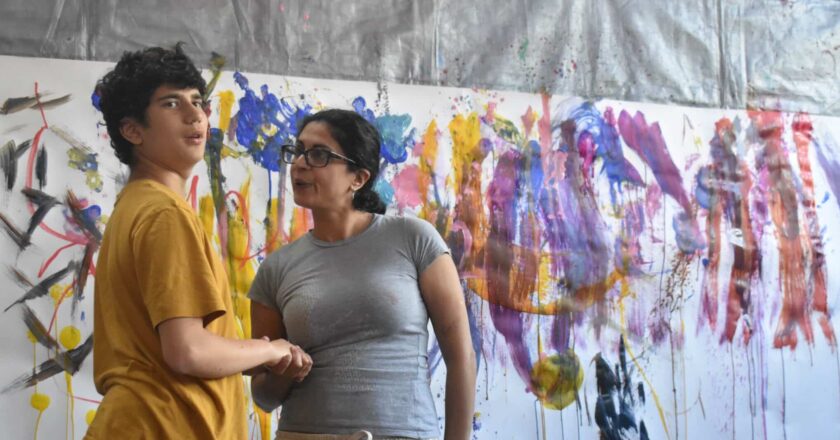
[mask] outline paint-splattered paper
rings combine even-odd
[[[463,281],[478,369],[474,439],[639,438],[831,438],[840,428],[840,366],[835,312],[840,294],[840,119],[807,114],[703,109],[478,90],[321,80],[222,72],[211,96],[213,128],[205,159],[188,183],[189,199],[223,255],[244,337],[249,327],[247,289],[263,257],[311,228],[309,213],[293,206],[286,167],[278,163],[280,145],[289,140],[302,116],[328,106],[354,109],[373,122],[382,132],[382,179],[375,185],[392,212],[421,217],[434,224],[449,244]],[[94,82],[111,67],[104,63],[1,57],[4,71],[0,87],[0,136],[2,283],[0,412],[8,438],[81,438],[101,398],[93,388],[90,349],[96,246],[127,172],[113,157],[93,93]],[[445,368],[436,342],[429,347],[430,378],[442,424]],[[270,433],[272,416],[251,414],[254,437]]]

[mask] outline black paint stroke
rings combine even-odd
[[[9,267],[9,273],[16,284],[28,290],[32,288],[34,285],[24,274],[14,267]]]
[[[73,298],[71,312],[71,316],[76,316],[77,307],[79,302],[82,300],[90,268],[92,264],[93,256],[99,247],[98,243],[90,240],[86,245],[84,255],[82,261],[77,270],[75,277]]]
[[[4,309],[5,312],[15,305],[36,298],[44,296],[49,293],[50,288],[60,280],[77,268],[79,264],[76,260],[69,262],[66,267],[50,275],[33,287],[24,295]]]
[[[64,352],[61,352],[55,357],[44,362],[38,366],[33,375],[24,375],[15,380],[4,388],[1,393],[6,393],[10,391],[18,390],[32,386],[64,371],[72,375],[76,373],[80,368],[82,363],[89,355],[93,347],[93,340],[91,334],[80,347]]]
[[[30,96],[14,98],[8,98],[0,108],[0,114],[5,115],[21,111],[26,109],[38,107],[38,99],[46,95],[38,95],[34,96]],[[70,101],[71,97],[71,93],[63,96],[42,102],[40,107],[43,109],[53,108],[64,104]]]
[[[0,108],[0,114],[5,115],[13,113],[30,108],[35,105],[37,105],[37,96],[25,96],[27,97],[9,98],[7,99]]]
[[[71,93],[57,98],[46,101],[41,102],[41,109],[48,109],[60,106],[70,101],[71,99]]]
[[[39,343],[49,349],[58,350],[59,346],[57,342],[50,334],[48,330],[37,317],[30,307],[24,304],[22,307],[24,322],[31,333]]]
[[[47,166],[47,152],[46,148],[41,148],[38,152],[36,159],[35,170],[35,174],[39,184],[39,188],[43,188],[46,184]]]
[[[21,191],[28,200],[37,206],[37,207],[29,221],[26,231],[22,231],[17,227],[6,217],[0,213],[0,221],[9,235],[17,245],[21,251],[31,244],[31,237],[37,227],[43,220],[49,211],[56,205],[60,203],[57,199],[39,190],[31,188],[24,188]]]
[[[636,404],[633,396],[631,383],[632,379],[627,367],[624,339],[621,337],[619,347],[619,363],[612,369],[599,352],[595,357],[598,397],[595,404],[595,419],[600,431],[600,439],[605,440],[626,440],[631,438],[648,439],[648,433],[642,420],[637,427],[635,411]],[[637,389],[640,404],[644,404],[644,389],[640,382]],[[619,402],[616,409],[615,402]]]
[[[8,190],[12,190],[14,186],[17,176],[17,166],[18,160],[28,149],[31,145],[31,140],[27,140],[18,146],[15,145],[14,141],[9,141],[2,147],[0,147],[0,169],[2,169],[6,178],[6,186]]]

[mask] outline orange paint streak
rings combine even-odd
[[[462,271],[472,273],[483,266],[483,253],[487,238],[488,222],[484,213],[484,204],[481,181],[481,165],[485,157],[480,147],[480,124],[476,114],[472,113],[466,118],[458,114],[450,123],[449,128],[453,143],[453,172],[455,193],[460,194],[454,210],[453,223],[460,222],[464,224],[470,232],[472,239],[472,245],[469,254],[464,255]],[[470,278],[467,283],[470,289],[482,295],[486,295],[486,284]]]
[[[783,124],[781,113],[776,111],[749,111],[749,115],[764,143],[764,158],[770,180],[771,187],[768,196],[768,203],[778,245],[780,282],[782,294],[782,307],[774,338],[774,347],[781,348],[786,346],[795,349],[798,339],[796,328],[800,329],[808,343],[813,343],[813,332],[808,314],[808,294],[804,269],[806,258],[803,246],[803,237],[799,225],[798,206],[795,188],[792,179],[793,171],[785,155],[782,143]]]
[[[808,285],[812,287],[812,306],[814,310],[820,313],[819,321],[824,335],[832,345],[836,345],[836,338],[829,318],[827,302],[827,292],[825,268],[825,257],[820,232],[820,226],[816,211],[813,176],[809,156],[809,149],[812,139],[813,127],[807,114],[800,113],[795,116],[792,126],[794,142],[797,148],[797,159],[799,164],[802,183],[802,192],[805,218],[807,223],[807,240],[804,240],[810,261],[810,269]]]
[[[743,244],[734,248],[734,260],[730,276],[730,280],[728,288],[727,313],[726,325],[722,336],[729,341],[733,341],[738,320],[743,314],[747,312],[744,308],[745,297],[749,297],[750,282],[759,267],[759,258],[756,240],[749,217],[749,207],[747,202],[752,186],[749,169],[744,163],[740,161],[740,174],[741,178],[740,189],[741,199],[736,207],[737,223],[735,227],[741,229]],[[753,330],[745,324],[744,329],[744,343],[748,344]]]
[[[307,209],[299,207],[295,207],[293,211],[292,219],[290,227],[290,240],[293,241],[305,234],[314,227],[314,222],[312,219],[311,212]]]

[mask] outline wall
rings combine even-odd
[[[378,125],[383,134],[383,177],[376,188],[388,199],[391,213],[419,216],[433,222],[451,246],[465,288],[473,340],[479,359],[475,438],[649,438],[821,438],[837,429],[840,393],[836,311],[840,281],[835,268],[839,257],[840,129],[837,118],[796,113],[708,109],[488,90],[315,79],[224,71],[213,94],[211,122],[216,137],[190,183],[190,199],[226,257],[239,320],[248,328],[246,288],[265,253],[306,232],[311,220],[291,203],[286,169],[277,165],[277,150],[301,115],[325,107],[355,108]],[[32,231],[30,245],[20,250],[6,227],[0,234],[2,264],[36,284],[85,256],[93,227],[102,230],[125,175],[111,151],[91,95],[94,83],[110,66],[106,63],[4,56],[0,96],[6,103],[0,122],[3,165],[2,215],[19,231],[29,224],[37,206],[28,203],[20,190],[34,186],[63,202],[68,188],[78,196],[85,221],[74,220],[66,203],[51,208]],[[28,338],[20,303],[1,314],[0,416],[8,438],[81,436],[100,398],[92,386],[91,359],[76,355],[80,369],[72,376],[61,371],[29,388],[15,381],[32,375],[32,367],[56,358],[56,352]],[[45,295],[24,302],[60,345],[59,352],[77,349],[91,333],[94,267],[62,276]],[[444,367],[435,343],[429,347],[431,384],[442,417]],[[31,289],[11,271],[2,270],[4,308]],[[80,282],[88,274],[84,294],[73,313],[72,284]],[[28,140],[32,144],[18,155],[11,153]],[[265,121],[262,127],[249,126],[247,120]]]

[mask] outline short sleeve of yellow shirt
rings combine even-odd
[[[176,373],[165,363],[156,327],[165,320],[180,317],[202,318],[207,331],[228,338],[239,338],[225,270],[198,217],[184,199],[159,183],[147,180],[132,181],[121,191],[107,225],[98,256],[94,293],[94,381],[98,391],[104,396],[86,436],[90,439],[123,438],[167,438],[238,439],[247,437],[246,404],[243,379],[239,374],[212,380],[201,379]]]
[[[180,207],[167,207],[138,225],[131,238],[131,244],[135,259],[139,291],[148,312],[153,328],[168,319],[180,317],[206,317],[205,325],[226,311],[216,282],[212,262],[205,251],[205,237],[197,218],[190,212],[186,212]]]

